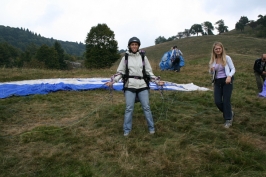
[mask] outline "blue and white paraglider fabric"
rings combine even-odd
[[[48,79],[32,80],[28,80],[9,82],[4,82],[0,83],[0,98],[6,98],[12,96],[24,96],[36,94],[46,94],[51,92],[62,91],[71,91],[69,90],[78,91],[90,90],[101,89],[109,89],[109,87],[105,85],[106,81],[110,81],[110,78],[59,78],[55,79]],[[206,91],[210,89],[202,87],[197,86],[192,83],[188,84],[178,84],[166,81],[162,89],[165,90],[188,91]],[[123,87],[123,82],[121,81],[114,84],[113,89],[117,91],[122,91]],[[154,83],[150,83],[150,88],[154,90],[159,90],[160,88]]]
[[[264,81],[263,88],[261,93],[259,93],[259,97],[266,97],[266,81]]]
[[[181,67],[183,67],[185,64],[184,58],[180,50],[175,50],[173,49],[163,54],[163,56],[160,61],[159,66],[162,71],[167,70],[175,70],[179,71]]]

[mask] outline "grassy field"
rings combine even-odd
[[[154,69],[154,73],[161,76],[163,80],[178,83],[191,83],[212,89],[208,72],[208,65],[212,44],[216,41],[221,41],[234,62],[236,69],[234,88],[232,98],[232,105],[235,115],[233,126],[228,129],[224,128],[222,115],[217,109],[214,104],[212,91],[202,92],[184,92],[164,91],[162,98],[159,91],[150,91],[151,108],[154,116],[156,132],[153,136],[149,134],[143,113],[139,103],[135,105],[133,121],[133,129],[129,137],[124,138],[122,129],[124,109],[124,99],[123,92],[105,90],[83,91],[79,92],[71,91],[64,91],[56,92],[45,95],[33,95],[22,97],[12,97],[0,100],[0,176],[9,177],[32,176],[56,176],[81,177],[85,176],[102,177],[134,177],[139,176],[144,177],[222,177],[226,176],[243,177],[266,177],[266,114],[265,110],[266,99],[257,97],[253,66],[254,60],[266,52],[265,45],[266,40],[236,35],[220,35],[217,36],[191,37],[145,48],[148,57]],[[118,62],[112,68],[103,70],[80,70],[64,71],[17,69],[0,69],[0,82],[30,79],[110,77],[116,70]],[[184,54],[186,65],[182,68],[180,73],[159,70],[158,64],[163,54],[173,45],[177,45]]]

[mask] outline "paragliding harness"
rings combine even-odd
[[[128,53],[125,54],[125,60],[126,68],[125,73],[126,74],[122,75],[123,83],[123,89],[125,93],[125,86],[129,78],[140,79],[144,79],[145,83],[147,84],[147,88],[150,89],[149,85],[150,79],[151,81],[150,75],[147,75],[145,68],[145,52],[143,51],[138,52],[140,53],[142,60],[143,69],[142,70],[143,77],[139,76],[131,76],[129,75],[128,62]],[[138,93],[136,96],[135,102],[139,102]]]
[[[181,63],[180,62],[180,56],[179,51],[177,51],[172,62],[173,62],[173,65]]]

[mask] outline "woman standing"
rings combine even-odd
[[[227,55],[221,42],[216,42],[213,44],[211,58],[209,63],[210,67],[210,71],[213,75],[214,76],[213,80],[214,84],[214,97],[215,103],[218,109],[222,112],[223,112],[223,117],[225,121],[224,127],[229,128],[232,124],[234,114],[231,107],[231,98],[233,87],[233,83],[235,71],[235,68],[232,59]]]
[[[142,55],[142,53],[138,50],[141,44],[140,40],[136,37],[131,37],[128,42],[128,47],[129,51],[127,51],[125,56],[122,59],[118,67],[117,72],[111,79],[111,81],[106,83],[107,86],[112,86],[114,82],[118,82],[122,77],[124,82],[124,87],[126,107],[125,111],[123,128],[124,130],[124,136],[128,136],[132,128],[132,119],[135,101],[137,97],[138,98],[142,106],[147,123],[150,134],[154,134],[155,132],[154,124],[152,114],[149,103],[149,81],[154,82],[159,85],[163,85],[165,82],[160,81],[160,77],[156,77],[153,73],[149,62],[146,56]]]

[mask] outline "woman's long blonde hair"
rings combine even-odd
[[[212,47],[211,58],[209,64],[212,65],[217,57],[217,56],[214,51],[215,46],[217,45],[221,47],[222,49],[222,65],[225,66],[226,64],[226,53],[222,43],[220,42],[215,42]]]

